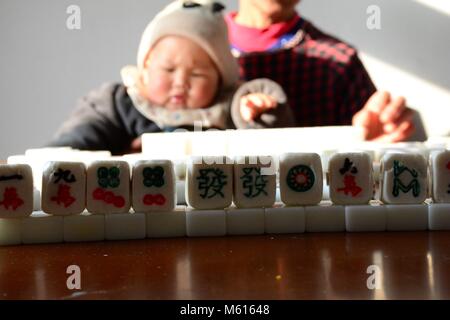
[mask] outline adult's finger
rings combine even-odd
[[[352,125],[355,127],[359,127],[362,131],[363,139],[366,139],[365,140],[369,138],[370,129],[371,117],[371,112],[367,110],[363,109],[362,109],[353,116],[352,121]]]
[[[383,124],[383,129],[386,133],[390,133],[392,132],[403,123],[408,122],[413,123],[413,110],[408,108],[406,108],[402,114],[401,113],[400,117],[396,118],[394,122],[390,122]]]
[[[388,143],[393,143],[397,142],[404,141],[408,138],[414,133],[415,129],[414,123],[406,121],[408,122],[404,122],[400,125],[392,132],[381,136],[375,141],[379,142]]]
[[[370,111],[374,113],[379,114],[383,111],[390,102],[391,100],[391,96],[389,92],[385,91],[377,91],[371,96],[364,106],[363,109]]]
[[[364,140],[371,140],[376,139],[379,135],[383,133],[383,126],[379,120],[379,115],[367,109],[362,109],[354,115],[352,121],[352,126],[359,127],[362,131],[362,136]]]
[[[389,104],[383,109],[380,115],[380,121],[383,123],[390,123],[388,122],[394,123],[405,113],[407,109],[406,105],[406,101],[404,97],[398,97],[392,100],[391,100]]]

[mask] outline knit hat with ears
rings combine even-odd
[[[159,39],[165,36],[173,35],[185,37],[195,42],[207,52],[216,65],[220,73],[223,88],[236,87],[239,75],[239,71],[237,63],[231,53],[228,38],[227,26],[224,20],[222,12],[224,6],[217,2],[205,0],[189,1],[184,1],[178,0],[171,3],[156,16],[145,29],[140,42],[137,59],[138,68],[143,68],[146,60],[151,49]]]

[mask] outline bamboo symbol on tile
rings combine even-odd
[[[414,197],[418,197],[420,193],[420,184],[417,179],[418,175],[417,171],[413,169],[409,169],[409,168],[402,164],[398,160],[394,160],[394,179],[393,192],[392,192],[395,197],[398,197],[400,192],[406,193],[412,189],[412,193]],[[408,185],[403,184],[399,177],[405,171],[409,173],[413,179],[409,183]]]

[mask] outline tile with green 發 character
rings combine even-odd
[[[233,161],[226,157],[193,157],[188,161],[186,179],[186,200],[189,206],[196,209],[223,209],[231,205],[233,190]]]
[[[242,156],[240,157],[236,157],[234,163],[234,182],[233,201],[237,208],[255,208],[270,207],[275,203],[276,185],[276,169],[273,157],[267,156]]]

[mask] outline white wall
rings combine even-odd
[[[450,1],[436,0],[316,0],[304,0],[299,8],[301,12],[324,30],[336,35],[354,45],[360,50],[360,54],[365,65],[378,88],[390,91],[395,95],[404,95],[407,99],[408,105],[420,111],[429,136],[444,135],[450,135],[450,66]],[[373,4],[379,7],[381,15],[381,30],[368,30],[366,21],[370,16],[367,12],[367,8]]]
[[[37,0],[0,0],[0,159],[5,159],[8,155],[23,153],[25,149],[45,144],[72,109],[77,99],[91,89],[106,81],[119,81],[119,69],[124,65],[134,63],[138,43],[142,31],[151,17],[169,1],[163,0]],[[450,43],[449,39],[450,21],[448,14],[411,0],[303,0],[299,7],[300,12],[324,30],[348,41],[360,49],[365,63],[378,86],[406,96],[410,105],[422,111],[429,133],[438,134],[449,133],[450,97]],[[366,7],[375,4],[381,8],[381,30],[371,31],[366,28]],[[68,30],[66,26],[67,7],[74,4],[81,8],[81,30]],[[235,9],[238,3],[234,1],[224,1],[229,9]]]

